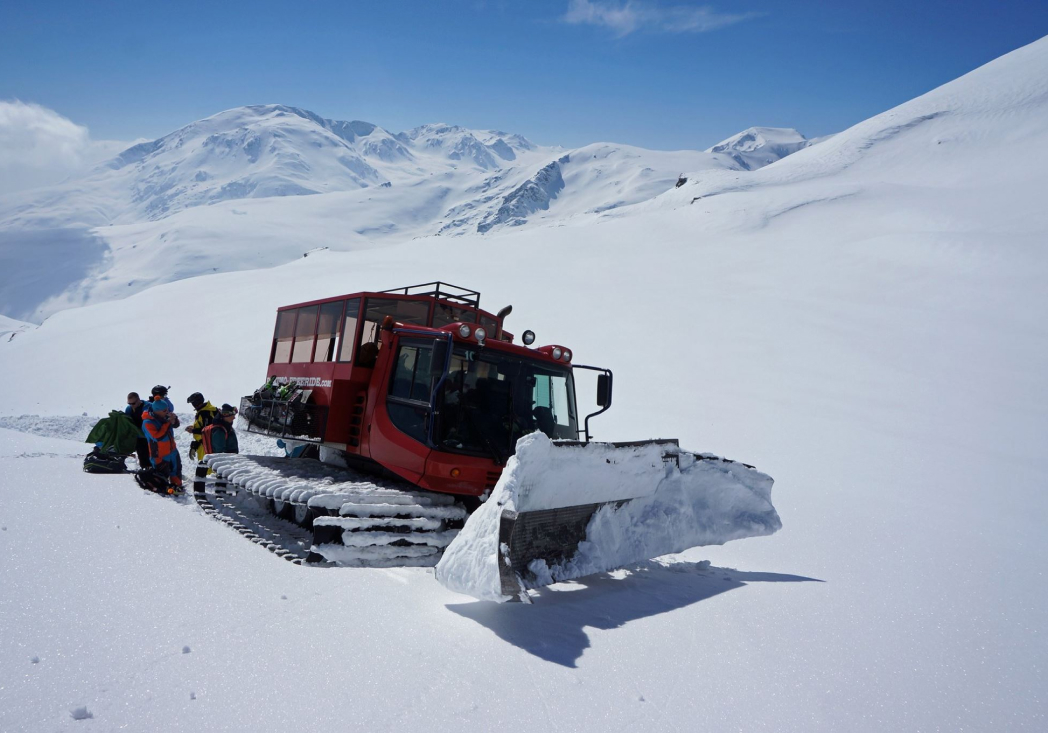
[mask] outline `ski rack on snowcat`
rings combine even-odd
[[[401,287],[378,292],[397,294],[431,297],[438,301],[443,300],[468,307],[474,311],[479,311],[480,292],[439,281],[415,285]]]
[[[279,438],[285,438],[304,442],[321,443],[324,437],[328,413],[328,406],[306,403],[298,399],[287,400],[271,399],[253,396],[244,396],[241,401],[240,415],[246,423],[247,432]]]

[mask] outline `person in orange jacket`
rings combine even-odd
[[[182,470],[180,456],[177,449],[174,432],[180,425],[178,418],[171,410],[168,401],[162,399],[151,402],[143,413],[142,429],[148,443],[151,464],[157,474],[165,478],[176,489],[182,489]]]

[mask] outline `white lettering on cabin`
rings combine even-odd
[[[318,377],[307,377],[291,378],[282,376],[274,378],[274,384],[286,384],[294,381],[300,387],[309,387],[330,388],[332,385],[332,381],[327,379],[322,379]]]

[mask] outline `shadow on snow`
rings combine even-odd
[[[795,575],[759,572],[748,572],[709,566],[708,561],[665,563],[652,561],[623,570],[590,576],[532,592],[533,604],[478,602],[447,605],[448,609],[490,629],[503,640],[547,661],[572,668],[590,644],[585,627],[608,630],[623,626],[628,622],[678,609],[755,582],[824,582],[817,579]]]

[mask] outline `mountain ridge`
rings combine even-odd
[[[0,198],[0,257],[12,265],[0,277],[0,313],[37,322],[56,310],[129,295],[162,282],[209,273],[280,265],[320,246],[345,251],[433,235],[448,237],[549,223],[638,204],[672,188],[682,171],[747,170],[731,153],[695,151],[655,151],[609,143],[596,143],[572,150],[536,144],[522,135],[498,130],[477,130],[439,121],[396,133],[362,120],[331,120],[304,109],[279,103],[232,108],[190,123],[159,138],[131,146],[80,177],[51,187]],[[57,256],[63,261],[62,277],[54,277],[46,263]],[[779,153],[764,151],[766,160]]]

